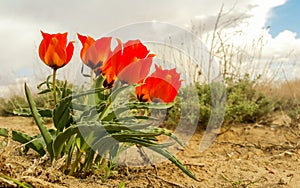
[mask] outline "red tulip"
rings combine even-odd
[[[167,103],[171,102],[174,100],[178,93],[178,91],[181,85],[180,76],[181,75],[177,73],[175,69],[167,70],[163,70],[159,67],[155,65],[156,71],[146,78],[145,82],[143,85],[139,86],[136,87],[136,92],[138,100],[142,102],[146,102],[159,101]]]
[[[105,83],[105,86],[111,87],[115,81],[117,77],[115,71],[113,70],[112,63],[115,62],[119,62],[120,64],[120,57],[122,50],[122,43],[120,39],[116,39],[117,41],[117,45],[114,50],[114,51],[109,53],[106,57],[106,61],[101,68],[98,68],[97,72],[101,72],[105,77],[106,79],[104,85]]]
[[[131,40],[124,44],[118,39],[116,39],[117,45],[112,52],[111,47],[112,37],[105,37],[95,41],[90,37],[83,36],[78,33],[78,37],[82,44],[81,57],[82,61],[93,70],[98,76],[100,73],[106,77],[105,85],[111,86],[117,78],[124,83],[132,84],[137,83],[143,80],[148,74],[150,70],[152,63],[152,59],[154,56],[154,54],[149,54],[149,50],[138,40]]]
[[[137,83],[143,80],[148,74],[150,70],[150,68],[152,64],[152,58],[156,55],[152,54],[149,54],[149,50],[138,40],[130,40],[123,45],[123,49],[121,49],[119,45],[118,50],[112,57],[111,64],[111,66],[113,71],[118,79],[123,82],[126,83],[130,84]]]
[[[92,37],[88,36],[84,36],[77,33],[78,38],[80,41],[82,45],[82,50],[81,48],[80,56],[83,62],[88,66],[93,69],[97,66],[97,62],[95,62],[94,58],[85,56],[87,51],[92,45],[95,41]],[[88,56],[93,55],[97,55],[95,54],[91,54]]]
[[[92,37],[88,36],[83,36],[79,34],[77,34],[80,41],[81,41],[83,48],[82,46],[81,53],[81,58],[84,64],[85,64],[93,70],[94,70],[97,75],[98,75],[102,72],[101,70],[103,65],[106,63],[113,53],[111,49],[111,43],[112,37],[104,37],[99,39],[95,41]]]
[[[39,49],[39,56],[44,63],[50,67],[56,70],[66,65],[71,59],[73,54],[74,48],[73,43],[69,42],[67,46],[67,32],[62,34],[61,33],[53,34],[43,33],[45,32],[41,31],[43,38],[43,39],[40,44]]]

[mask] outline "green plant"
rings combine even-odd
[[[61,168],[64,172],[73,175],[85,176],[96,171],[101,171],[102,180],[105,181],[112,173],[116,166],[116,162],[120,153],[128,147],[136,146],[148,148],[167,158],[191,178],[197,180],[195,176],[176,158],[166,149],[171,143],[160,143],[157,137],[163,135],[170,137],[180,145],[184,146],[172,133],[166,129],[155,126],[156,119],[148,115],[155,110],[165,110],[171,107],[181,83],[179,79],[180,76],[175,69],[165,70],[158,66],[152,74],[146,78],[151,66],[153,54],[149,54],[145,59],[135,62],[136,58],[131,58],[132,54],[141,52],[136,50],[137,46],[148,55],[149,51],[138,41],[130,41],[126,43],[126,53],[119,63],[121,57],[117,58],[115,64],[108,62],[104,63],[106,72],[95,76],[93,71],[91,75],[90,89],[85,89],[81,86],[71,87],[66,81],[62,82],[55,78],[56,70],[66,64],[70,59],[66,53],[74,53],[65,47],[66,34],[47,34],[42,32],[44,38],[40,46],[39,54],[44,63],[53,68],[53,75],[48,77],[45,82],[38,85],[40,95],[52,95],[50,103],[54,105],[49,108],[39,109],[27,84],[25,84],[25,92],[31,115],[39,129],[40,133],[32,136],[16,131],[12,131],[12,139],[25,145],[25,153],[31,148],[42,156],[46,154],[52,163],[63,158],[64,162]],[[136,71],[137,67],[143,71],[143,75],[134,74],[117,75],[117,72],[111,72],[116,65],[120,72],[128,66]],[[54,128],[46,128],[43,117],[52,118]],[[98,40],[103,48],[110,48],[110,43],[105,45],[109,38]],[[8,130],[0,128],[0,136],[8,137]],[[102,54],[102,49],[97,49],[96,54]],[[174,90],[171,84],[175,84],[178,89]],[[167,77],[171,82],[161,79]],[[95,72],[100,67],[94,66]],[[91,61],[83,61],[91,65]],[[172,91],[172,95],[168,95],[168,91]],[[94,53],[88,57],[95,57]],[[93,61],[98,64],[98,59]],[[117,51],[115,55],[121,55]],[[125,63],[129,63],[131,67]],[[19,114],[27,114],[23,112]]]
[[[236,188],[246,188],[260,181],[260,180],[253,181],[249,180],[245,180],[240,178],[237,180],[233,180],[226,176],[222,174],[221,173],[220,177],[229,183],[230,183],[231,187]]]
[[[12,183],[12,184],[16,184],[13,186],[17,185],[18,187],[25,188],[31,188],[33,187],[29,184],[25,182],[22,182],[14,178],[0,174],[0,178],[2,178]],[[7,187],[6,186],[8,185],[4,186],[6,185],[2,185],[3,186]],[[1,185],[0,183],[0,187]],[[10,186],[12,186],[11,184]]]
[[[20,96],[14,95],[7,99],[1,98],[0,99],[0,115],[2,116],[6,116],[13,115],[16,109],[20,109],[28,107],[28,105],[25,98]]]
[[[137,116],[133,114],[129,116],[123,117],[124,121],[117,120],[114,111],[126,114],[126,110],[141,109],[163,109],[168,108],[173,104],[155,104],[132,102],[124,103],[113,111],[112,107],[113,101],[121,92],[132,88],[129,86],[123,86],[113,92],[108,91],[111,89],[99,88],[71,95],[66,92],[67,87],[63,88],[61,92],[61,99],[52,112],[55,129],[47,129],[40,114],[37,109],[29,88],[25,85],[26,96],[34,119],[40,130],[41,135],[31,136],[13,130],[12,139],[24,143],[26,147],[26,152],[30,148],[43,155],[47,152],[52,161],[57,160],[66,155],[66,162],[62,169],[70,174],[79,173],[88,173],[93,170],[93,166],[103,163],[103,156],[109,155],[109,159],[113,159],[119,147],[119,142],[122,143],[126,142],[147,147],[165,156],[191,177],[195,178],[177,159],[164,149],[168,145],[162,145],[157,143],[156,136],[163,134],[171,137],[178,141],[169,131],[161,128],[152,127],[150,123],[146,121],[148,116],[144,115]],[[95,97],[99,102],[97,106],[75,104],[82,98],[88,97]],[[0,134],[3,136],[7,136],[9,132],[1,127]],[[86,131],[90,133],[86,135],[79,134]],[[71,115],[76,111],[77,117]],[[97,82],[103,82],[103,79],[98,79]],[[115,138],[118,142],[112,142]],[[101,121],[95,120],[99,118]],[[94,151],[95,147],[98,150]],[[74,161],[71,160],[75,157]]]
[[[257,80],[251,80],[248,74],[244,77],[235,81],[232,79],[228,79],[227,82],[228,86],[227,87],[227,96],[226,113],[225,118],[227,121],[248,122],[254,122],[258,120],[258,119],[274,110],[273,104],[270,99],[269,99],[263,94],[256,89],[255,86]]]
[[[119,184],[119,188],[125,188],[125,183],[124,182],[120,182]]]
[[[166,124],[175,127],[177,126],[180,119],[181,118],[189,120],[189,123],[193,124],[193,120],[198,120],[198,125],[205,129],[211,115],[220,122],[224,121],[225,124],[231,122],[241,122],[245,123],[250,122],[254,122],[271,112],[274,111],[274,103],[271,99],[267,97],[255,87],[257,80],[251,80],[247,74],[245,77],[237,80],[231,79],[226,79],[226,88],[219,83],[203,84],[196,84],[195,87],[188,86],[181,89],[175,101],[174,106],[169,109]],[[193,94],[192,90],[196,90],[197,94]],[[194,116],[199,118],[190,118]],[[184,109],[185,106],[188,110]]]

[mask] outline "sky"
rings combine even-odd
[[[82,47],[76,37],[76,33],[86,34],[98,38],[124,25],[148,21],[157,21],[172,24],[187,30],[191,30],[195,27],[202,31],[201,37],[211,34],[222,6],[223,14],[220,23],[223,28],[222,34],[229,36],[228,42],[237,47],[251,46],[253,41],[258,41],[263,37],[263,49],[257,62],[261,64],[272,61],[273,67],[277,65],[281,67],[283,72],[289,72],[289,78],[297,78],[300,67],[300,28],[299,15],[300,1],[294,0],[221,0],[212,1],[204,0],[151,0],[128,0],[124,1],[114,0],[72,0],[53,0],[49,1],[31,0],[0,0],[0,50],[1,54],[0,59],[1,66],[0,73],[0,97],[5,96],[8,90],[18,90],[15,84],[21,84],[46,77],[52,71],[42,63],[38,56],[38,47],[42,38],[40,30],[50,33],[69,32],[68,38],[75,41],[75,52],[71,63],[58,73],[61,78],[77,77],[73,70],[76,65],[80,65],[79,51]],[[228,20],[237,20],[230,24],[226,24]]]
[[[300,24],[299,20],[300,16],[300,1],[296,0],[289,0],[282,6],[275,7],[272,11],[270,20],[269,18],[266,25],[270,26],[270,34],[274,37],[278,35],[281,31],[288,30],[299,34],[300,32]]]

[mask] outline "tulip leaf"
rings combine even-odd
[[[173,106],[173,103],[164,104],[158,103],[154,103],[136,102],[128,102],[130,103],[125,103],[121,105],[121,106],[116,109],[115,108],[115,113],[118,114],[120,114],[130,109],[132,110],[135,109],[143,109],[162,110],[170,108]]]
[[[13,140],[26,145],[24,146],[30,148],[34,150],[42,156],[45,155],[44,145],[42,141],[38,138],[32,137],[26,134],[16,131],[12,131],[12,138]]]
[[[38,85],[37,88],[39,89],[44,85],[48,86],[47,87],[47,89],[51,89],[50,84],[51,83],[52,84],[50,81],[50,80],[52,76],[53,75],[49,75],[46,80],[46,81],[43,82]]]
[[[64,150],[67,154],[68,155],[66,159],[67,166],[71,163],[73,154],[74,152],[75,145],[75,141],[76,135],[72,135],[67,142],[65,146],[65,150]]]
[[[37,137],[32,137],[26,134],[16,131],[12,131],[12,140],[13,140],[20,143],[25,144],[25,152],[30,148],[34,150],[42,156],[45,154],[44,145],[41,140]],[[0,136],[8,137],[9,133],[8,135],[9,131],[8,130],[4,128],[0,128]]]
[[[67,88],[67,81],[65,81],[63,86],[61,98],[63,98],[67,97],[70,93],[68,92],[72,92]]]
[[[178,139],[172,132],[166,129],[157,127],[151,127],[151,130],[155,132],[158,132],[164,135],[168,136],[177,142],[180,146],[185,147],[185,144]]]
[[[43,117],[46,117],[51,118],[52,116],[53,111],[49,109],[38,109],[39,114]]]
[[[103,137],[92,146],[93,149],[96,150],[97,154],[101,156],[104,156],[106,152],[110,150],[114,145],[118,144],[117,140],[111,136],[109,135]]]
[[[101,131],[104,131],[109,133],[114,132],[118,132],[126,130],[136,130],[143,129],[147,127],[151,124],[147,123],[141,124],[132,123],[114,122],[113,121],[109,122],[91,121],[87,121],[85,122],[81,122],[77,123],[78,128],[81,132],[86,131],[84,132],[94,131],[98,131],[97,134],[100,134]]]
[[[43,138],[46,144],[48,152],[52,161],[53,157],[52,142],[53,142],[52,137],[50,133],[44,123],[43,120],[36,107],[36,105],[32,97],[32,95],[29,88],[25,82],[25,91],[26,97],[30,107],[31,111],[31,112],[36,123],[37,124]]]
[[[55,139],[54,138],[53,145],[54,156],[57,160],[59,158],[62,152],[64,146],[66,146],[65,142],[67,142],[71,136],[72,136],[78,133],[78,128],[76,127],[68,127],[64,132],[60,132]]]
[[[43,90],[39,92],[38,93],[38,94],[42,94],[51,93],[53,91],[50,89],[46,89],[44,90]]]
[[[124,86],[123,86],[114,90],[111,94],[109,98],[111,99],[109,100],[115,100],[117,97],[118,99],[118,97],[123,91],[127,90],[131,90],[135,87],[128,85],[130,86],[126,85]]]
[[[32,114],[30,108],[20,108],[22,109],[17,109],[13,110],[13,114],[16,115],[26,117],[32,117]],[[42,117],[45,117],[52,118],[52,110],[48,109],[37,109],[39,113]]]
[[[8,130],[4,128],[0,128],[0,136],[7,137],[8,137]]]
[[[0,173],[0,178],[13,183],[11,186],[14,187],[16,187],[17,184],[17,187],[24,188],[32,188],[32,185],[29,184],[25,182],[22,182],[14,178],[1,174]],[[6,185],[1,183],[2,186],[4,186]]]
[[[195,176],[195,175],[190,172],[178,159],[166,150],[162,148],[157,144],[146,142],[143,140],[138,139],[134,138],[126,138],[126,141],[132,143],[138,144],[148,148],[160,154],[169,160],[185,173],[187,175],[193,179],[197,181],[199,181]]]
[[[70,111],[71,102],[72,98],[71,97],[67,97],[60,101],[56,106],[56,107],[53,112],[53,121],[56,128],[60,133],[64,128],[68,127],[68,126],[71,121],[71,116],[70,114],[71,110]]]

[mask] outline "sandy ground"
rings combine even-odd
[[[30,152],[26,155],[21,152],[20,144],[10,142],[8,146],[2,146],[8,141],[0,137],[0,174],[9,176],[37,187],[118,187],[122,181],[126,187],[239,187],[265,187],[263,188],[290,187],[295,188],[300,187],[300,124],[292,123],[284,116],[278,115],[266,121],[255,124],[244,124],[232,125],[230,129],[222,128],[223,134],[219,135],[210,148],[201,153],[199,151],[199,144],[204,131],[197,131],[192,138],[187,147],[176,155],[197,177],[200,181],[198,182],[188,177],[184,174],[174,165],[169,162],[164,162],[155,166],[139,167],[119,167],[116,175],[114,175],[104,183],[103,183],[99,177],[92,176],[82,179],[62,174],[54,165],[50,165],[34,152]],[[38,130],[31,118],[13,117],[0,117],[0,127],[10,128],[23,131],[29,134],[35,134]],[[0,187],[6,186],[9,187],[16,186],[0,178]]]

